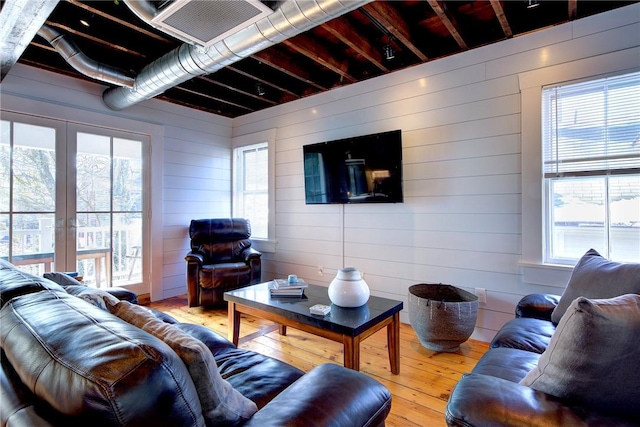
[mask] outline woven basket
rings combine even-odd
[[[422,345],[428,349],[440,352],[454,352],[458,350],[460,345],[470,337],[475,327],[478,309],[478,299],[476,295],[454,286],[442,284],[418,284],[409,287],[408,304],[409,320]]]

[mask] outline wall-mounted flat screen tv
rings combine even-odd
[[[305,200],[307,204],[383,203],[396,203],[403,202],[402,174],[402,138],[400,129],[386,132],[336,140],[303,146],[305,189]]]

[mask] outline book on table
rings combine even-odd
[[[280,279],[274,279],[269,286],[270,294],[273,296],[302,296],[304,292],[304,289],[309,286],[304,281],[300,279],[296,282],[290,282],[286,280]]]

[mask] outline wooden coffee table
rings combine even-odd
[[[224,298],[228,303],[229,329],[229,339],[238,346],[241,313],[251,315],[273,321],[279,324],[280,334],[285,335],[287,326],[341,343],[344,347],[344,366],[359,371],[360,359],[360,342],[386,326],[390,369],[393,374],[399,374],[400,364],[399,314],[403,307],[403,302],[372,296],[364,306],[356,308],[343,308],[330,304],[326,286],[309,285],[303,297],[270,297],[267,282],[224,293]],[[331,312],[324,316],[310,314],[309,308],[316,304],[331,305]]]

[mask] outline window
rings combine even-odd
[[[276,128],[232,138],[233,152],[233,216],[249,219],[252,231],[253,246],[261,252],[275,252],[275,173],[275,144]]]
[[[268,239],[268,214],[269,210],[268,201],[268,147],[267,142],[236,148],[234,158],[235,166],[234,216],[250,219],[251,231],[252,238]]]
[[[544,203],[545,263],[572,264],[592,247],[609,259],[620,261],[637,261],[640,257],[640,72],[624,75],[542,89],[542,138],[544,185]]]

